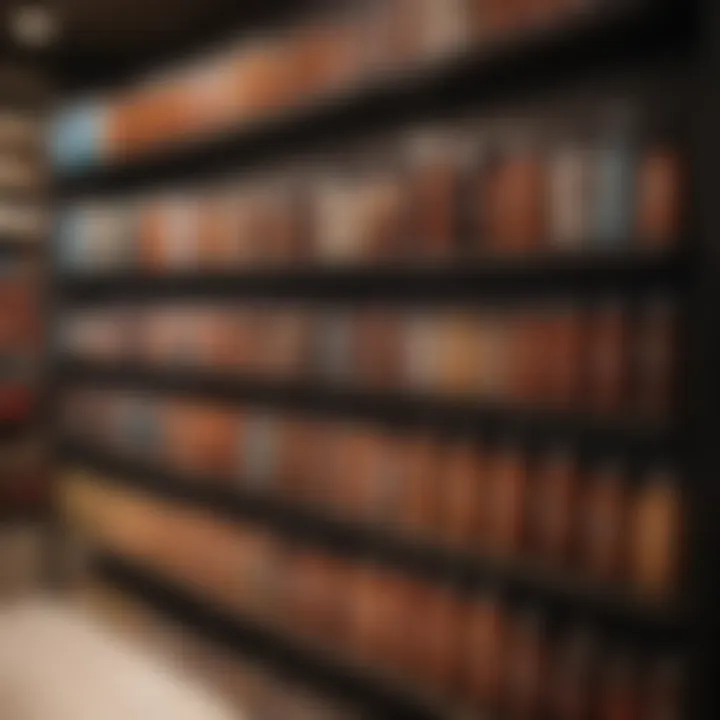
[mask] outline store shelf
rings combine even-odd
[[[284,382],[239,375],[226,376],[166,367],[152,368],[128,364],[116,365],[67,360],[58,367],[58,373],[67,387],[149,392],[160,396],[187,397],[231,406],[260,404],[267,407],[364,420],[408,428],[419,427],[487,438],[512,436],[538,444],[557,444],[558,440],[576,445],[581,450],[613,457],[626,456],[638,461],[673,463],[677,450],[677,441],[672,433],[659,429],[645,428],[619,420],[615,422],[594,420],[582,414],[523,409],[480,401],[457,402],[386,391],[364,391],[307,383]]]
[[[119,300],[148,300],[174,298],[279,297],[318,299],[346,299],[367,302],[399,301],[404,302],[498,300],[510,298],[588,296],[616,293],[631,296],[653,290],[663,291],[674,287],[687,275],[687,257],[680,252],[620,251],[615,253],[589,252],[576,255],[545,255],[534,257],[489,258],[477,261],[477,266],[423,267],[326,267],[278,269],[259,268],[228,272],[189,272],[160,274],[120,272],[67,276],[58,279],[58,290],[63,298],[79,303]]]
[[[165,469],[151,462],[131,459],[87,443],[67,441],[61,445],[61,457],[66,465],[95,471],[94,481],[129,487],[168,500],[191,506],[223,518],[259,524],[287,537],[321,547],[333,553],[378,563],[433,582],[455,585],[464,592],[490,584],[499,587],[515,602],[543,606],[549,616],[557,618],[580,617],[594,620],[608,632],[624,637],[634,637],[644,644],[675,645],[683,631],[683,614],[676,604],[650,602],[625,589],[608,587],[569,574],[526,562],[457,552],[415,540],[401,538],[389,531],[335,518],[326,511],[305,508],[281,499],[230,487],[230,481],[186,475]]]
[[[406,687],[367,668],[359,666],[324,650],[274,629],[255,618],[244,616],[237,612],[231,614],[200,598],[175,583],[168,581],[130,561],[104,552],[96,559],[95,570],[99,578],[125,592],[129,592],[182,624],[187,628],[262,665],[270,666],[277,675],[301,681],[331,697],[347,702],[367,712],[368,717],[391,720],[445,720],[466,717],[427,700],[423,691]],[[477,720],[478,714],[465,716]]]
[[[22,417],[18,418],[0,418],[0,451],[2,448],[2,443],[15,441],[27,436],[32,431],[32,423],[30,417]]]
[[[35,254],[46,245],[38,240],[21,238],[14,236],[0,233],[0,259],[4,256],[22,254]]]
[[[34,505],[32,507],[22,506],[13,507],[7,504],[0,495],[0,528],[19,525],[24,526],[29,525],[43,527],[48,520],[49,516],[48,509]]]
[[[556,298],[584,308],[614,298],[630,312],[669,293],[679,317],[677,389],[679,406],[671,429],[641,426],[624,417],[606,420],[569,412],[533,410],[494,403],[411,396],[392,386],[368,391],[324,384],[319,377],[290,381],[174,365],[146,367],[133,347],[114,365],[66,358],[53,368],[52,404],[83,388],[134,391],[150,397],[187,399],[244,411],[265,408],[331,418],[369,420],[381,429],[430,430],[443,440],[480,436],[492,443],[511,437],[531,456],[558,445],[577,451],[584,468],[619,462],[634,483],[666,465],[683,490],[682,585],[677,603],[655,604],[625,588],[610,589],[579,577],[521,561],[461,553],[401,535],[398,530],[341,519],[330,506],[295,505],[286,495],[259,493],[243,477],[192,476],[160,466],[160,454],[146,460],[124,456],[131,444],[96,447],[91,441],[57,437],[57,466],[87,471],[87,481],[131,488],[169,506],[176,504],[247,529],[280,541],[280,547],[304,544],[340,555],[455,588],[463,598],[491,586],[508,618],[538,616],[547,630],[550,653],[579,627],[598,640],[602,656],[598,689],[613,672],[615,652],[637,666],[645,696],[648,678],[670,657],[682,667],[680,716],[699,720],[720,717],[717,678],[718,538],[717,377],[720,349],[716,308],[720,302],[720,256],[716,250],[720,221],[714,188],[719,152],[717,127],[720,14],[712,0],[608,0],[605,12],[550,29],[394,75],[319,102],[179,144],[168,143],[150,153],[60,179],[56,189],[62,207],[99,198],[140,198],[156,191],[188,190],[287,172],[327,159],[343,167],[350,155],[368,157],[410,129],[494,128],[527,121],[538,146],[596,138],[615,108],[628,107],[634,145],[675,148],[684,162],[682,182],[685,235],[674,249],[646,254],[637,238],[626,237],[626,252],[599,255],[591,237],[582,255],[492,258],[472,267],[464,260],[451,267],[254,267],[154,275],[137,268],[67,276],[55,267],[53,295],[60,307],[58,321],[106,306],[138,308],[181,301],[212,308],[232,305],[227,300],[262,299],[314,308],[397,307],[411,305],[429,312],[459,304],[539,306]],[[214,605],[209,588],[164,580],[126,560],[103,554],[97,569],[107,580],[140,595],[217,642],[345,697],[355,698],[372,718],[464,718],[418,688],[409,688],[299,641],[294,627],[271,625]],[[181,521],[160,539],[171,544]]]
[[[510,87],[515,95],[521,87],[537,90],[544,80],[577,73],[622,57],[665,51],[680,33],[680,21],[674,10],[681,5],[670,0],[635,0],[631,2],[613,2],[599,12],[581,14],[555,27],[510,39],[437,63],[425,63],[411,71],[395,73],[378,82],[364,84],[304,107],[295,108],[276,116],[233,127],[229,131],[162,148],[138,158],[88,170],[62,179],[57,189],[64,198],[117,192],[131,187],[136,190],[152,185],[178,183],[189,177],[217,176],[311,144],[335,141],[358,130],[365,132],[400,124],[410,118],[434,117],[438,107],[450,108],[470,102],[486,104],[506,98]]]

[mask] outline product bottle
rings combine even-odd
[[[677,585],[681,547],[682,507],[681,494],[676,480],[669,473],[658,473],[647,478],[636,494],[633,521],[633,531],[631,537],[631,566],[632,578],[639,591],[653,597],[662,598],[672,593]]]

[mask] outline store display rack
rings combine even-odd
[[[39,253],[41,247],[41,243],[19,238],[15,236],[0,236],[0,257],[11,257],[20,254],[35,254]]]
[[[28,432],[30,423],[26,422],[10,420],[5,420],[0,422],[0,440],[7,441],[16,439],[24,436]]]
[[[429,74],[393,78],[385,87],[364,89],[334,102],[307,108],[270,121],[112,167],[60,179],[57,190],[63,200],[200,180],[304,149],[330,134],[336,142],[342,133],[370,132],[413,118],[436,117],[471,91],[474,106],[527,94],[536,95],[558,76],[576,82],[585,72],[617,74],[650,58],[677,65],[689,78],[696,109],[691,112],[692,217],[684,255],[551,258],[486,264],[472,270],[270,269],[222,275],[188,274],[160,277],[122,272],[90,277],[57,276],[58,307],[118,301],[151,301],[175,297],[304,297],[353,302],[432,297],[436,300],[620,291],[631,295],[642,288],[680,288],[684,323],[683,403],[677,433],[641,430],[618,423],[599,424],[575,417],[481,406],[459,407],[420,399],[212,376],[205,373],[61,359],[55,371],[55,391],[79,385],[141,389],[164,394],[210,397],[230,404],[248,400],[402,423],[423,423],[479,428],[513,427],[535,439],[558,435],[595,448],[669,460],[679,467],[689,500],[689,567],[683,608],[657,610],[628,595],[611,593],[511,564],[449,556],[444,550],[417,547],[278,502],[183,479],[171,472],[60,436],[57,440],[59,464],[93,467],[151,493],[225,516],[250,519],[285,533],[428,576],[451,575],[464,586],[489,575],[562,611],[580,609],[630,633],[661,640],[682,638],[691,652],[684,718],[702,720],[718,717],[718,695],[713,673],[717,651],[718,609],[718,463],[720,328],[715,312],[720,303],[720,225],[714,180],[720,155],[717,133],[720,105],[715,79],[720,66],[720,13],[713,2],[615,3],[618,11],[496,50],[486,50]],[[210,636],[342,696],[354,698],[377,711],[374,717],[413,718],[454,716],[401,693],[387,693],[361,673],[310,652],[235,615],[229,617],[118,558],[101,557],[100,575],[145,597]]]

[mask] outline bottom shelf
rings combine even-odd
[[[104,583],[137,597],[145,603],[196,633],[261,665],[269,666],[279,676],[302,682],[332,698],[350,704],[374,719],[405,720],[486,720],[482,714],[462,708],[449,708],[433,698],[424,698],[419,690],[414,691],[362,668],[339,660],[327,653],[261,625],[249,618],[227,613],[190,594],[184,589],[125,559],[109,554],[96,556],[92,570]]]

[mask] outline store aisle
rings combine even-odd
[[[238,720],[241,716],[186,675],[179,668],[166,665],[97,622],[88,614],[68,604],[47,600],[33,600],[6,606],[0,613],[0,716],[5,720],[126,720],[130,718],[151,718],[161,720]]]

